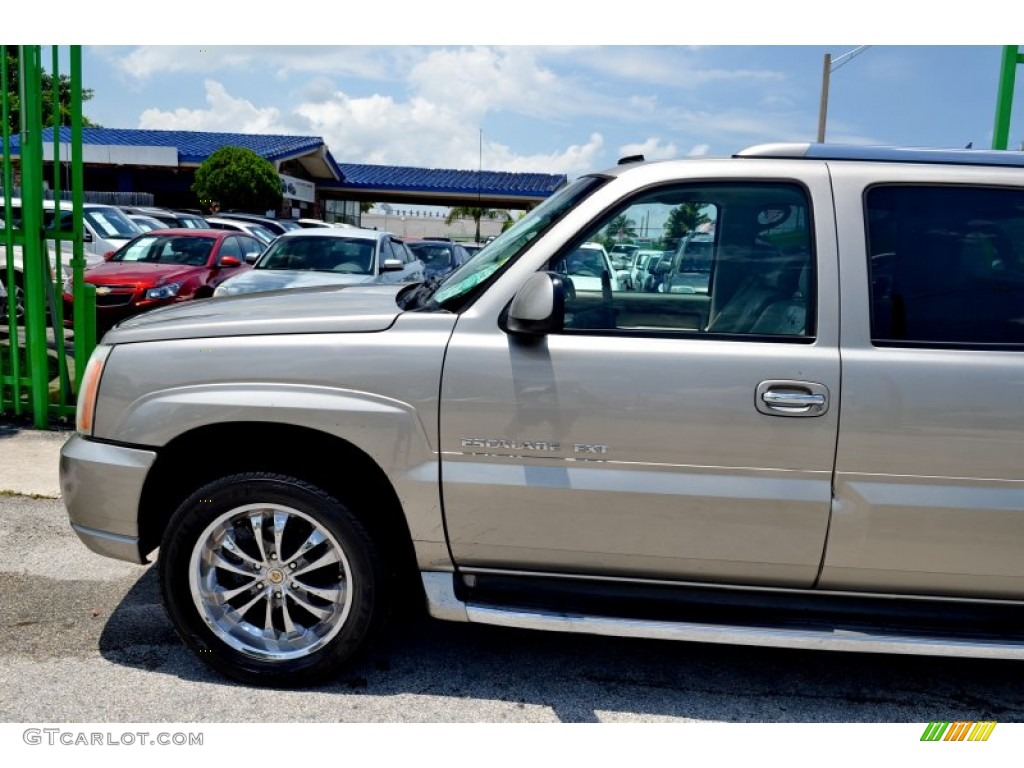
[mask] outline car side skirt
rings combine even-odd
[[[620,606],[634,605],[639,582],[618,583],[603,579],[594,581],[544,574],[515,575],[475,573],[421,572],[429,613],[438,619],[526,629],[621,637],[797,649],[1024,660],[1024,630],[1020,622],[1024,604],[1007,601],[952,601],[931,597],[821,593],[803,596],[794,591],[653,584],[653,591],[678,596],[674,603],[677,613],[693,612],[694,620],[655,618],[633,615],[616,615],[598,606],[616,606],[616,594],[621,594]],[[886,604],[895,611],[912,604],[918,608],[909,619],[897,622],[861,620],[868,613],[860,611],[867,603]],[[755,600],[777,604],[750,617],[745,607]],[[967,612],[952,621],[936,623],[931,617],[951,611],[957,614],[957,606]],[[494,579],[494,588],[481,587],[487,579]],[[594,611],[578,611],[577,605],[589,605]],[[576,600],[582,589],[590,598]],[[708,597],[718,591],[720,601]],[[966,627],[961,619],[970,614]]]

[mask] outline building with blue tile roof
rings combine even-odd
[[[284,215],[322,216],[324,211],[357,210],[360,202],[383,202],[429,205],[524,209],[542,200],[568,181],[564,174],[522,173],[422,168],[338,163],[321,137],[168,130],[138,129],[83,128],[84,189],[99,192],[151,192],[154,204],[175,208],[197,208],[198,201],[190,189],[196,168],[212,153],[223,146],[247,147],[273,163],[286,182]],[[62,127],[59,136],[59,156],[62,166],[70,161],[70,128]],[[54,161],[53,128],[44,130],[44,158],[50,165]],[[12,137],[11,156],[20,155],[17,135]]]

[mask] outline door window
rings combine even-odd
[[[561,276],[566,287],[565,332],[712,335],[718,338],[770,337],[790,341],[809,341],[814,337],[814,268],[809,204],[804,189],[791,183],[750,183],[676,186],[647,191],[612,212],[588,230],[584,238],[554,258],[547,267]],[[628,245],[650,253],[642,274],[631,275],[626,268],[618,269],[608,254],[617,248],[621,252]]]
[[[927,187],[902,185],[874,187],[867,192],[868,249],[871,292],[871,337],[876,346],[1024,345],[1024,209],[1024,190],[966,187]]]

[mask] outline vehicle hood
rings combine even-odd
[[[222,282],[222,294],[229,295],[256,292],[324,286],[352,285],[369,283],[378,280],[375,276],[304,270],[253,269],[243,274]]]
[[[389,328],[402,311],[396,302],[396,295],[408,285],[376,284],[345,287],[325,287],[196,300],[150,311],[123,321],[104,337],[104,343],[116,343],[193,338],[302,333],[380,332]]]
[[[108,285],[149,285],[154,286],[185,279],[207,267],[187,266],[176,264],[142,263],[133,262],[104,262],[88,269],[85,274],[85,282]]]

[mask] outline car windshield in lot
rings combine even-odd
[[[276,235],[268,229],[257,224],[251,224],[246,227],[245,231],[251,234],[266,245],[271,243],[275,239]]]
[[[271,270],[323,271],[352,274],[373,275],[375,270],[375,241],[364,237],[329,237],[317,236],[291,236],[279,238],[268,249],[256,265],[254,269]]]
[[[83,211],[84,216],[96,233],[105,238],[126,239],[137,236],[142,230],[121,211],[111,206],[85,207]],[[73,227],[73,213],[71,209],[62,207],[60,213],[60,227],[69,229]],[[48,228],[53,227],[56,216],[54,209],[50,208],[44,211],[44,225]]]
[[[85,208],[84,216],[98,233],[107,238],[128,238],[133,237],[139,233],[140,229],[119,210],[112,207],[105,207],[101,208]]]
[[[206,265],[215,243],[215,238],[199,236],[163,235],[146,235],[138,238],[116,252],[111,258],[110,262],[135,262],[199,266]]]
[[[452,244],[439,242],[415,242],[406,244],[425,265],[435,267],[447,267],[452,265],[453,261],[454,248]]]

